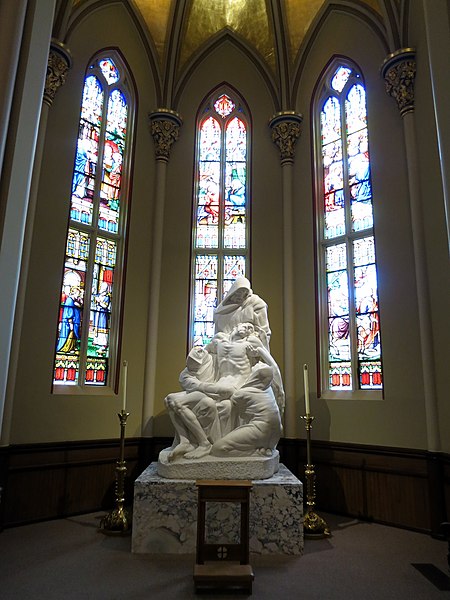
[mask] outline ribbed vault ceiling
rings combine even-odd
[[[164,65],[169,44],[178,51],[178,69],[181,69],[208,40],[226,30],[234,32],[255,50],[273,72],[276,67],[278,46],[284,39],[287,44],[286,52],[290,63],[292,64],[310,27],[326,0],[282,0],[275,2],[268,0],[188,0],[184,2],[177,0],[129,0],[145,25],[155,48],[160,66]],[[358,0],[358,4],[381,15],[379,0]],[[175,15],[182,4],[182,26],[177,26]],[[78,8],[90,0],[73,0],[73,7]],[[281,7],[276,16],[275,11],[277,6]]]
[[[180,31],[181,39],[179,45],[180,50],[179,67],[183,66],[204,43],[224,29],[228,29],[236,33],[257,50],[265,62],[274,70],[275,64],[276,44],[272,17],[269,13],[272,4],[264,0],[193,0],[187,3],[183,27]],[[325,0],[285,0],[281,3],[282,9],[282,21],[286,30],[286,39],[288,40],[290,60],[293,61],[310,26]],[[178,0],[131,0],[141,14],[156,47],[161,65],[171,34],[171,17],[174,13],[174,4]],[[376,12],[380,12],[378,0],[362,0],[361,4],[365,4]]]

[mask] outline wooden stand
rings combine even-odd
[[[254,576],[249,560],[249,502],[252,485],[251,481],[243,480],[198,480],[196,484],[198,488],[198,509],[196,563],[194,567],[194,582],[197,590],[213,587],[224,587],[241,588],[251,593]],[[206,505],[207,501],[241,503],[240,543],[236,544],[227,543],[213,544],[208,544],[205,539],[206,529]]]

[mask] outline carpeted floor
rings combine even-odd
[[[131,537],[110,537],[97,532],[101,514],[96,513],[61,520],[8,529],[0,533],[0,599],[5,600],[122,600],[162,600],[200,598],[235,598],[237,594],[219,592],[195,594],[192,580],[194,555],[138,555],[130,553]],[[332,529],[333,537],[321,540],[306,540],[304,556],[300,557],[251,555],[251,562],[255,575],[252,598],[256,600],[441,600],[450,599],[450,589],[447,567],[447,544],[423,534],[323,514]]]

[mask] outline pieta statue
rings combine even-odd
[[[282,419],[285,399],[280,370],[270,351],[270,330],[266,304],[260,297],[253,293],[248,279],[241,277],[236,280],[214,312],[215,334],[206,346],[194,346],[189,353],[179,379],[182,390],[168,395],[165,399],[165,404],[175,429],[175,435],[172,446],[159,454],[158,469],[160,475],[177,479],[182,477],[209,478],[269,478],[278,468],[278,453],[276,447],[282,432]]]

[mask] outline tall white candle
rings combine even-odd
[[[307,365],[305,363],[303,367],[304,373],[304,383],[305,399],[305,403],[306,415],[310,415],[309,391],[308,369]]]
[[[126,410],[126,405],[127,385],[127,377],[128,363],[125,359],[123,362],[123,406],[122,408],[125,413]]]

